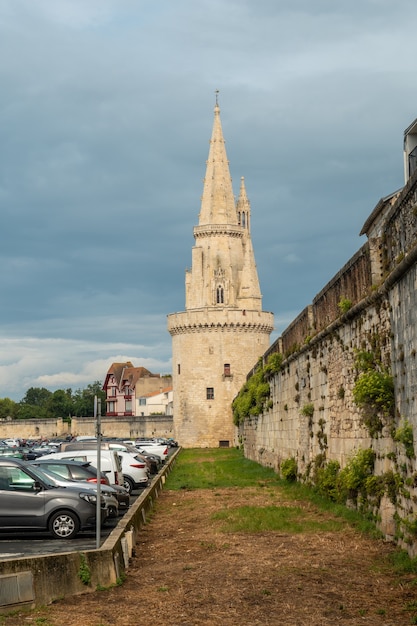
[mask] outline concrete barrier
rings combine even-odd
[[[152,483],[134,503],[119,522],[108,537],[98,549],[81,552],[69,552],[58,554],[47,554],[34,557],[20,557],[0,560],[0,613],[7,613],[22,607],[30,609],[49,604],[59,598],[95,591],[99,588],[107,588],[123,580],[129,567],[129,562],[132,557],[140,528],[145,524],[164,486],[167,474],[171,472],[180,449],[178,448],[170,457]]]

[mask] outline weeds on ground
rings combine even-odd
[[[297,482],[283,480],[272,468],[265,467],[244,457],[242,450],[236,448],[220,449],[185,449],[178,455],[174,471],[168,475],[165,487],[168,490],[187,490],[252,487],[271,490],[271,498],[275,494],[279,494],[279,499],[294,502],[309,502],[315,505],[318,509],[327,513],[334,518],[342,519],[361,533],[365,533],[375,538],[381,537],[374,522],[356,511],[334,502],[317,493],[310,487]],[[290,512],[282,511],[281,521],[277,520],[280,514],[275,507],[266,507],[263,511],[254,506],[248,511],[235,512],[235,521],[229,520],[228,524],[245,526],[244,519],[250,533],[249,524],[274,528],[285,524],[290,532]],[[304,525],[294,513],[292,521],[294,528],[298,523],[301,528],[297,532],[309,532],[318,522],[313,523],[310,515],[308,528],[305,515]],[[322,526],[322,530],[332,530],[332,528]],[[240,523],[236,520],[240,515]]]
[[[212,519],[221,521],[223,532],[248,532],[253,533],[271,531],[276,531],[294,534],[312,532],[333,532],[341,530],[347,525],[342,520],[330,519],[319,520],[312,518],[308,511],[304,508],[298,506],[294,507],[286,506],[269,506],[265,507],[253,506],[244,506],[231,509],[227,508],[213,515]]]
[[[279,478],[272,468],[266,468],[244,457],[242,451],[232,448],[227,449],[194,449],[182,450],[177,458],[175,469],[167,478],[165,488],[169,490],[215,488],[256,486],[261,481],[274,484],[279,483]]]

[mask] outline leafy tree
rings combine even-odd
[[[13,419],[17,419],[18,409],[18,404],[12,400],[6,397],[6,398],[0,400],[0,418],[3,419],[10,417]]]
[[[106,396],[104,391],[102,389],[102,383],[99,381],[95,381],[94,383],[90,384],[83,390],[79,389],[75,391],[73,398],[73,415],[81,417],[90,417],[94,416],[94,399],[96,395],[98,399],[101,399],[101,414],[105,415],[105,400]]]
[[[0,418],[12,417],[14,419],[39,419],[64,418],[72,416],[84,417],[90,417],[94,416],[94,399],[96,395],[101,401],[101,413],[105,416],[105,393],[102,389],[102,384],[99,380],[87,385],[86,389],[79,389],[74,392],[69,388],[65,390],[59,389],[53,392],[43,388],[30,387],[20,402],[16,403],[8,398],[0,399]]]
[[[54,417],[48,410],[46,407],[39,406],[21,402],[18,407],[17,419],[46,419]]]
[[[31,387],[27,391],[24,397],[19,404],[17,419],[44,419],[53,417],[53,415],[48,408],[48,402],[53,393],[45,388],[40,388]]]
[[[71,416],[73,408],[72,389],[68,389],[66,390],[57,390],[51,394],[47,402],[47,408],[50,413],[57,417],[66,417]]]
[[[30,387],[27,391],[24,397],[21,401],[21,404],[33,405],[35,406],[44,407],[52,394],[53,393],[45,388],[40,388]]]

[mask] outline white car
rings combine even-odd
[[[20,446],[20,442],[18,439],[14,438],[8,438],[4,440],[3,441],[5,445],[13,448],[18,447]]]
[[[134,490],[146,488],[149,484],[149,471],[145,462],[140,458],[129,452],[122,450],[116,450],[117,454],[121,460],[123,479],[124,477],[124,486],[130,493]]]
[[[140,451],[145,451],[158,456],[162,459],[162,463],[165,463],[168,457],[169,453],[168,446],[165,444],[162,445],[155,440],[149,440],[137,439],[134,444],[136,448]]]

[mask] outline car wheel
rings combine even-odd
[[[71,539],[75,537],[79,531],[80,525],[78,518],[75,513],[68,511],[62,511],[54,514],[51,518],[49,524],[49,529],[55,538],[60,539]]]
[[[131,494],[134,488],[134,482],[130,477],[126,476],[124,476],[124,481],[123,485],[127,491]]]
[[[118,516],[118,510],[116,507],[112,506],[110,506],[109,509],[109,518],[117,518]]]

